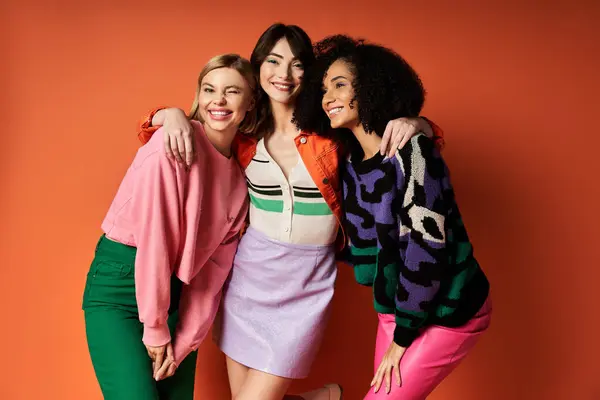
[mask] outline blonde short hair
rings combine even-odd
[[[246,59],[237,54],[224,54],[213,57],[203,68],[198,78],[196,93],[192,107],[188,115],[188,119],[204,122],[201,118],[199,110],[199,105],[198,100],[201,88],[202,81],[207,74],[215,69],[224,68],[231,68],[237,71],[247,82],[251,89],[251,94],[255,99],[258,85],[254,74],[250,62]],[[240,125],[239,131],[245,133],[253,133],[257,124],[258,116],[256,106],[253,109],[249,110]]]

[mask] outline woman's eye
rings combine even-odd
[[[204,91],[206,93],[213,93],[214,91],[213,89],[209,88],[205,88]]]
[[[337,83],[335,87],[338,88],[344,87],[346,85],[342,83]]]
[[[300,69],[304,69],[304,68],[303,64],[299,63],[294,64],[294,67]]]
[[[226,94],[238,94],[241,92],[236,90],[231,90],[226,92],[228,93]]]
[[[267,62],[273,64],[278,64],[277,60],[272,59],[268,59]]]

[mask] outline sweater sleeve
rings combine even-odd
[[[177,364],[181,363],[189,353],[197,349],[206,336],[213,323],[221,298],[222,288],[230,271],[239,240],[237,232],[230,240],[220,245],[200,271],[191,281],[189,285],[184,285],[182,291],[179,310],[180,318],[175,334],[174,345],[174,356]]]
[[[408,347],[419,334],[419,329],[427,319],[432,308],[444,272],[447,268],[448,260],[446,245],[445,223],[446,207],[443,194],[443,180],[447,178],[445,166],[433,141],[420,134],[411,139],[410,143],[397,153],[403,167],[404,177],[398,192],[402,198],[402,206],[400,212],[400,236],[402,261],[395,301],[396,307],[396,326],[393,339],[399,346]]]
[[[174,163],[170,161],[160,148],[151,150],[135,167],[137,171],[132,200],[136,213],[135,217],[137,224],[135,235],[137,251],[135,263],[135,274],[136,296],[140,320],[143,324],[143,341],[146,345],[160,346],[170,342],[170,333],[167,325],[168,311],[170,304],[170,282],[173,269],[176,264],[181,237],[181,224],[183,181],[180,168]]]

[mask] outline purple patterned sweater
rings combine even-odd
[[[473,255],[473,250],[455,200],[446,165],[432,141],[424,135],[417,135],[392,158],[384,160],[381,155],[359,162],[347,161],[343,179],[344,204],[346,216],[346,230],[349,237],[348,256],[358,283],[373,287],[375,309],[381,313],[395,314],[396,324],[394,340],[398,345],[408,347],[419,334],[419,330],[431,324],[454,327],[462,325],[474,316],[488,297],[489,283]]]

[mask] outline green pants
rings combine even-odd
[[[136,249],[110,240],[103,236],[98,243],[94,259],[87,277],[83,301],[88,346],[95,372],[105,399],[112,400],[193,400],[193,394],[197,352],[193,352],[181,362],[174,376],[158,382],[153,379],[152,364],[142,340],[143,326],[139,319],[135,294],[134,267]],[[182,284],[178,279],[173,278],[171,288],[171,304],[168,322],[172,335],[178,318],[177,310]]]

